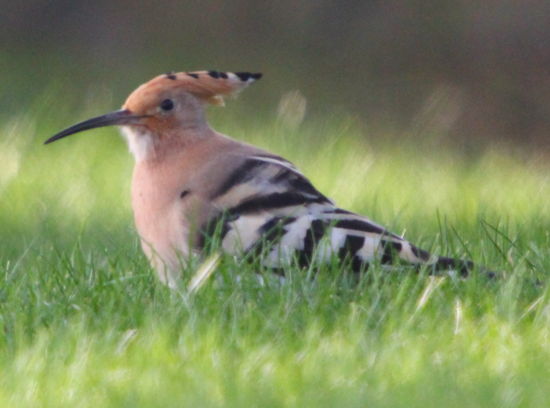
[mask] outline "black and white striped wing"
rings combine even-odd
[[[338,208],[333,202],[322,194],[289,162],[277,156],[259,155],[245,158],[232,170],[215,190],[210,198],[219,211],[202,226],[199,250],[215,235],[225,252],[232,254],[262,253],[262,263],[267,267],[278,268],[286,266],[295,258],[303,267],[313,262],[329,262],[334,256],[350,260],[354,270],[361,270],[374,260],[388,265],[398,258],[414,264],[427,263],[437,263],[439,258],[434,257],[366,218]]]

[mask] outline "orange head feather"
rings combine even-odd
[[[262,73],[236,72],[238,73],[211,71],[195,71],[193,72],[167,73],[156,77],[137,88],[128,98],[125,105],[132,105],[133,99],[137,98],[141,99],[146,98],[148,94],[157,95],[161,94],[165,90],[179,90],[187,92],[198,98],[201,101],[215,105],[224,106],[224,96],[233,96],[252,83],[262,77]]]
[[[121,110],[84,121],[68,128],[48,139],[46,143],[52,142],[69,135],[86,130],[99,127],[114,125],[144,128],[148,131],[159,135],[165,132],[204,125],[204,121],[202,105],[206,103],[217,105],[223,105],[225,96],[235,95],[263,75],[259,73],[241,72],[195,71],[193,72],[167,73],[156,77],[136,89],[128,97]]]

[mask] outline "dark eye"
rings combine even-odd
[[[160,108],[165,111],[169,111],[173,109],[174,108],[174,104],[172,100],[170,99],[166,99],[162,101],[160,105]]]

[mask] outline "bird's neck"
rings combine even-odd
[[[155,133],[150,131],[145,128],[129,127],[122,127],[122,133],[128,143],[129,149],[137,162],[148,161],[155,162],[164,160],[168,157],[188,149],[191,146],[214,136],[216,134],[205,122],[204,125],[184,128],[172,131],[165,131],[161,133]]]

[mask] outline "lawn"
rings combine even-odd
[[[77,110],[61,110],[45,95],[22,112],[0,123],[0,407],[173,407],[189,406],[402,407],[548,407],[550,384],[550,167],[542,159],[500,146],[467,153],[450,148],[437,134],[418,141],[411,135],[388,135],[387,140],[374,142],[370,134],[351,117],[308,118],[299,126],[290,126],[273,114],[255,118],[230,109],[211,112],[216,129],[290,158],[324,192],[344,208],[363,213],[425,248],[441,254],[468,257],[500,273],[493,282],[477,275],[466,280],[372,267],[357,283],[342,266],[334,265],[318,270],[290,270],[284,283],[257,266],[226,258],[198,291],[191,295],[185,288],[201,261],[189,266],[180,289],[171,291],[159,283],[140,250],[132,222],[129,194],[132,159],[114,129],[95,130],[45,147],[41,142],[68,124],[114,109],[111,102],[89,101]]]

